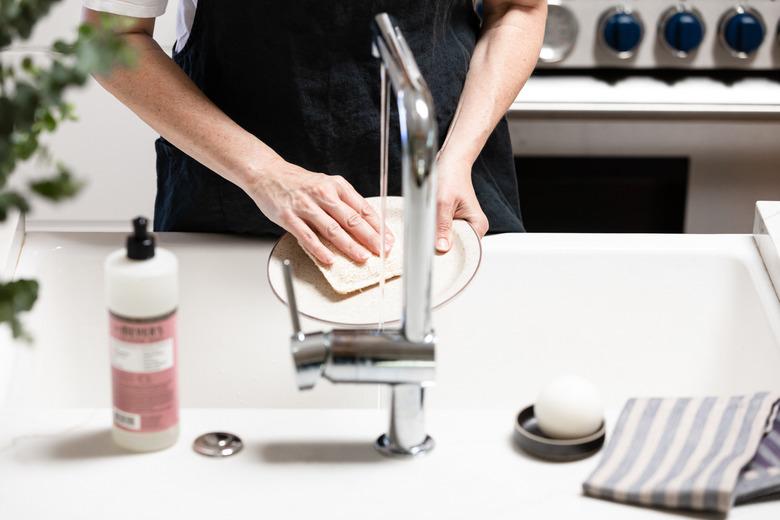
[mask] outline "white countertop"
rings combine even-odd
[[[556,497],[555,517],[591,514],[595,518],[621,518],[626,509],[580,496],[580,483],[594,467],[596,459],[565,465],[542,464],[515,451],[510,441],[512,412],[436,413],[429,418],[430,432],[439,441],[433,455],[412,461],[387,460],[373,450],[371,443],[385,425],[385,413],[377,411],[269,410],[183,410],[181,441],[169,451],[131,456],[114,448],[104,424],[111,419],[107,411],[61,411],[49,414],[37,426],[41,433],[16,440],[13,449],[0,450],[0,517],[17,520],[55,517],[63,520],[112,517],[116,519],[161,518],[356,518],[379,519],[419,518],[518,519],[519,509],[526,518],[550,518],[549,498]],[[220,428],[239,434],[245,442],[244,450],[230,459],[210,459],[194,453],[189,445],[198,434]],[[83,423],[62,433],[48,434],[76,421]],[[660,516],[647,511],[636,518]],[[531,473],[535,482],[526,482]]]
[[[387,420],[381,411],[293,410],[183,410],[181,441],[173,448],[159,453],[127,454],[114,447],[104,426],[111,419],[107,410],[62,410],[35,416],[37,433],[16,439],[12,449],[0,442],[0,517],[16,520],[54,518],[63,520],[165,518],[274,518],[373,519],[426,518],[515,520],[519,518],[580,519],[670,518],[670,513],[617,504],[582,496],[580,484],[595,467],[598,457],[572,463],[544,463],[515,450],[510,439],[514,411],[437,411],[429,414],[429,430],[438,443],[432,455],[411,461],[382,458],[370,445]],[[189,445],[198,434],[220,428],[240,435],[245,443],[243,451],[228,459],[210,459],[194,453]],[[780,503],[768,502],[735,508],[732,518],[777,519]],[[25,421],[23,414],[15,422]]]

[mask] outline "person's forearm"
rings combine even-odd
[[[373,207],[342,177],[308,170],[286,161],[256,137],[243,129],[216,106],[206,96],[157,44],[153,39],[154,19],[121,18],[121,36],[137,53],[136,67],[114,69],[111,74],[96,78],[107,90],[180,150],[243,189],[268,219],[290,232],[309,253],[321,263],[329,266],[334,260],[334,254],[319,237],[325,237],[341,252],[355,262],[362,263],[373,253],[378,255],[382,249],[389,251],[393,241],[392,233],[380,238],[379,219]],[[84,17],[88,23],[101,23],[102,14],[85,8]]]
[[[440,155],[448,161],[462,162],[471,165],[475,161],[498,122],[505,114],[535,67],[543,39],[547,5],[546,0],[485,0],[483,29],[472,56],[468,73],[458,106]]]
[[[185,153],[245,190],[261,175],[269,162],[281,159],[274,151],[234,122],[209,100],[146,32],[134,32],[123,35],[127,43],[135,49],[137,56],[135,67],[115,69],[110,75],[96,78],[104,87],[167,140]]]

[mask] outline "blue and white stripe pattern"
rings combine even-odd
[[[631,399],[625,406],[597,468],[582,486],[586,494],[595,497],[649,506],[709,511],[727,512],[733,504],[780,490],[780,419],[776,420],[780,395],[765,392],[746,396],[728,397]]]
[[[774,495],[780,495],[780,415],[776,415],[772,429],[763,439],[753,460],[743,470],[738,481],[735,494],[737,504]]]

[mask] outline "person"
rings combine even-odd
[[[379,193],[379,143],[380,63],[371,54],[371,23],[375,15],[385,11],[394,18],[405,37],[432,92],[439,131],[436,249],[444,253],[451,247],[453,218],[467,220],[478,234],[523,231],[515,170],[505,114],[534,68],[543,40],[546,0],[483,0],[479,16],[471,0],[290,0],[282,3],[259,0],[180,0],[178,34],[171,59],[153,39],[155,19],[165,11],[167,0],[83,0],[85,21],[99,24],[106,16],[123,18],[115,27],[137,54],[136,64],[96,79],[110,92],[162,136],[156,141],[157,189],[153,227],[159,231],[222,232],[261,235],[291,232],[307,251],[327,266],[334,256],[322,243],[321,236],[354,261],[361,262],[392,247],[395,236],[380,237],[377,213],[364,198]],[[400,194],[400,142],[396,107],[392,107],[389,152],[389,193]]]

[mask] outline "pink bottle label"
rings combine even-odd
[[[110,346],[114,416],[114,426],[133,432],[155,432],[165,430],[177,424],[178,418],[176,312],[162,318],[150,320],[132,320],[110,314]]]

